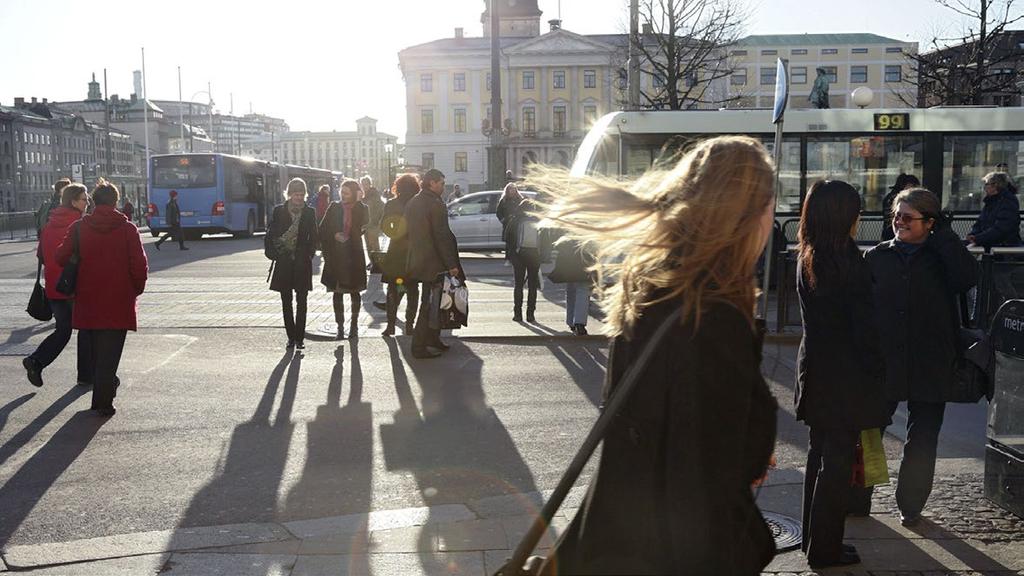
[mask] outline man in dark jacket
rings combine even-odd
[[[412,343],[412,355],[417,358],[431,358],[439,356],[440,352],[432,351],[427,347],[445,350],[448,346],[441,342],[439,327],[431,327],[432,290],[442,279],[444,274],[462,277],[461,266],[459,260],[457,241],[449,226],[446,206],[441,198],[445,188],[445,175],[436,169],[430,169],[424,175],[421,182],[421,190],[408,203],[405,209],[409,248],[407,259],[406,276],[409,280],[421,283],[420,306]]]
[[[367,175],[362,177],[359,182],[360,187],[363,193],[363,203],[367,206],[369,218],[364,232],[366,244],[366,250],[371,253],[380,251],[380,245],[381,221],[383,214],[385,204],[378,189],[374,187],[371,177]]]
[[[54,192],[48,200],[43,203],[37,211],[36,216],[36,221],[37,235],[45,227],[49,217],[49,213],[61,204],[61,194],[64,187],[71,183],[70,179],[66,178],[62,178],[53,184],[53,188]]]
[[[184,237],[180,217],[180,210],[177,204],[176,199],[178,194],[176,190],[171,190],[169,194],[170,198],[165,207],[166,218],[166,222],[169,229],[155,244],[156,249],[159,250],[162,243],[172,237],[178,241],[180,250],[188,250],[189,248],[184,245]]]
[[[1021,246],[1020,227],[1020,207],[1019,202],[1013,191],[1008,175],[1003,172],[993,172],[986,175],[983,179],[985,195],[982,210],[967,236],[968,243],[989,249],[993,247]]]

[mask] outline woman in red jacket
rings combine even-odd
[[[72,224],[80,219],[88,206],[89,198],[86,187],[80,183],[66,185],[61,192],[60,205],[50,212],[47,223],[41,230],[37,253],[44,266],[46,296],[56,324],[55,329],[37,348],[34,352],[23,359],[29,382],[38,387],[43,385],[41,371],[55,361],[70,340],[72,329],[72,312],[73,300],[55,289],[63,269],[56,259],[58,247]],[[80,332],[78,346],[78,385],[90,384],[91,370],[88,365],[88,355]]]
[[[127,332],[137,330],[136,299],[144,290],[148,272],[148,263],[137,228],[116,208],[120,195],[113,183],[102,182],[93,189],[94,211],[72,226],[57,252],[57,261],[65,266],[75,250],[80,256],[71,326],[83,332],[89,343],[93,389],[92,408],[104,417],[116,414],[112,403],[116,393],[117,371]]]

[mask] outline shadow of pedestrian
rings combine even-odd
[[[422,392],[420,412],[405,372],[403,359],[397,343],[389,338],[388,345],[400,407],[392,424],[382,424],[380,432],[386,466],[390,470],[411,470],[414,475],[425,504],[430,507],[448,504],[463,504],[491,496],[530,493],[538,491],[533,477],[507,430],[492,408],[487,405],[482,380],[483,361],[462,343],[454,340],[444,356],[429,363],[409,357],[413,374]],[[452,569],[444,560],[424,553],[422,560],[425,574],[443,573]],[[452,524],[437,524],[438,543],[451,549],[460,536],[447,532],[456,529]],[[426,527],[420,531],[420,551],[434,550],[432,530]],[[532,500],[524,497],[522,515],[537,512]],[[443,519],[433,518],[433,510],[425,523],[429,526]]]
[[[250,522],[273,521],[277,516],[277,497],[294,429],[290,416],[295,400],[302,359],[301,354],[292,355],[290,351],[285,353],[271,373],[262,396],[250,420],[236,426],[212,479],[196,493],[179,523],[180,528],[234,523],[241,517]],[[271,423],[271,412],[283,377],[284,385],[276,415]]]
[[[84,410],[73,415],[0,489],[0,533],[0,547],[5,546],[17,529],[53,485],[82,453],[100,429],[109,420],[98,416],[90,410]]]
[[[2,432],[5,427],[10,414],[12,412],[20,406],[35,396],[35,392],[31,393],[28,393],[7,403],[7,404],[0,408],[0,432]]]
[[[344,376],[344,346],[340,345],[334,351],[336,361],[330,377],[325,403],[317,407],[315,419],[307,423],[307,447],[305,464],[300,478],[290,491],[286,500],[286,514],[289,519],[305,519],[329,516],[370,513],[372,503],[373,443],[372,404],[362,401],[363,379],[358,350],[358,340],[349,341],[350,357],[350,385],[346,404],[341,404]],[[363,530],[332,539],[330,545],[338,547],[330,553],[347,555],[348,570],[341,573],[369,574],[368,558],[365,554],[367,545],[366,520],[363,520]]]
[[[9,344],[15,344],[27,342],[29,338],[37,334],[53,331],[55,327],[54,321],[48,321],[31,326],[16,329],[9,332],[7,338],[4,342],[0,342],[0,345]]]
[[[79,386],[74,386],[41,413],[22,429],[13,435],[0,449],[0,465],[25,445],[60,413],[80,397],[91,392],[90,388]]]

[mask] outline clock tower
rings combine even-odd
[[[490,15],[490,1],[498,2],[499,9],[500,31],[500,37],[535,37],[540,35],[540,24],[542,12],[539,8],[537,0],[484,0],[485,8],[480,19],[483,25],[483,35],[488,38],[491,34]]]

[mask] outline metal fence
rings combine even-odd
[[[0,240],[24,239],[37,237],[37,233],[35,219],[35,212],[0,212]]]

